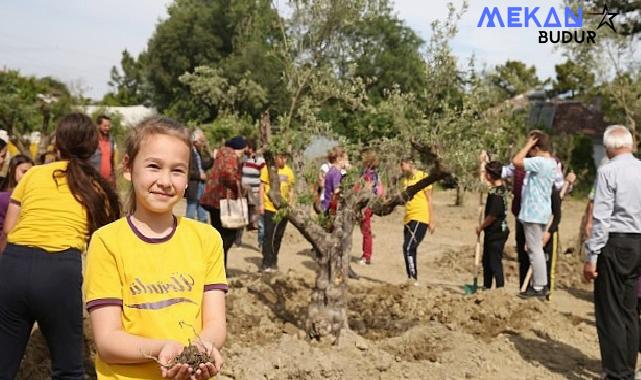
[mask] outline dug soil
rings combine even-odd
[[[425,239],[418,251],[419,286],[407,285],[401,248],[403,237],[401,207],[391,216],[373,219],[374,253],[371,265],[359,266],[361,234],[354,233],[353,267],[362,277],[349,283],[349,329],[344,329],[337,347],[310,341],[304,333],[306,310],[314,280],[316,266],[308,244],[292,226],[288,226],[279,259],[280,272],[265,277],[257,272],[261,256],[256,247],[256,233],[246,233],[241,247],[232,249],[229,257],[230,290],[227,297],[228,338],[223,353],[225,363],[220,379],[592,379],[598,378],[600,366],[594,319],[591,287],[580,280],[581,262],[577,256],[562,253],[575,245],[583,202],[568,200],[564,202],[556,291],[550,301],[522,300],[517,297],[518,268],[514,253],[513,232],[508,241],[504,262],[507,288],[468,295],[463,294],[463,285],[471,283],[475,240],[474,228],[478,218],[478,197],[469,196],[466,207],[452,207],[453,192],[437,192],[435,196],[436,232]],[[39,332],[35,329],[18,378],[37,380],[50,378],[46,345]],[[89,370],[88,378],[94,378],[92,359],[94,352],[87,322],[86,366]]]

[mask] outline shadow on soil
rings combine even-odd
[[[509,339],[514,343],[515,347],[525,361],[538,363],[552,372],[559,374],[565,378],[571,380],[580,380],[597,378],[600,366],[600,362],[589,357],[579,350],[562,342],[553,339],[546,333],[539,331],[534,331],[536,338],[531,339],[518,335],[510,335]]]

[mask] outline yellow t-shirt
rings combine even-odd
[[[278,170],[278,174],[280,177],[280,187],[281,194],[284,200],[288,200],[290,191],[294,185],[295,178],[294,174],[292,170],[289,166],[285,165],[284,167]],[[268,193],[270,188],[269,179],[269,175],[268,170],[265,165],[261,170],[260,174],[260,178],[261,182],[264,186],[264,197],[263,195],[264,209],[268,211],[276,212],[276,208],[268,197]]]
[[[406,210],[404,220],[404,224],[406,224],[413,220],[417,221],[421,223],[429,224],[430,218],[428,205],[425,190],[429,190],[432,189],[432,184],[422,191],[418,192],[405,206]],[[428,176],[424,171],[417,170],[411,178],[403,178],[402,183],[403,187],[406,188],[417,183],[420,180]]]
[[[8,242],[20,245],[38,247],[50,252],[61,251],[70,248],[76,248],[83,251],[86,247],[87,229],[87,217],[85,208],[75,199],[68,186],[65,175],[57,176],[57,185],[53,178],[54,172],[67,169],[68,161],[57,161],[50,164],[35,166],[26,173],[12,193],[10,202],[19,204],[21,209],[18,221],[8,236]]]
[[[147,338],[176,340],[186,345],[195,339],[193,328],[198,333],[202,328],[202,304],[204,292],[214,290],[228,291],[224,265],[221,235],[211,226],[183,217],[176,219],[176,226],[172,233],[163,239],[147,239],[130,222],[128,218],[122,218],[101,228],[93,234],[88,250],[84,284],[84,291],[87,309],[109,305],[122,306],[122,323],[125,332]],[[98,379],[130,380],[137,379],[162,379],[158,364],[154,362],[131,365],[106,364],[97,355],[96,368]],[[181,327],[180,322],[187,323]]]

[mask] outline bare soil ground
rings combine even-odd
[[[402,253],[402,208],[386,218],[373,218],[374,254],[371,266],[356,265],[361,253],[361,236],[358,231],[354,234],[353,267],[361,276],[361,280],[351,280],[349,299],[349,329],[342,334],[338,347],[330,347],[308,340],[303,331],[307,305],[314,280],[316,264],[310,250],[310,246],[292,226],[288,226],[279,260],[280,273],[265,277],[257,272],[261,257],[256,247],[256,233],[246,233],[241,247],[232,249],[229,260],[230,290],[227,299],[228,338],[223,353],[226,360],[220,379],[572,379],[597,379],[600,368],[593,309],[591,286],[580,281],[581,260],[573,255],[560,255],[557,276],[558,290],[549,302],[518,299],[517,294],[518,273],[512,233],[506,248],[505,265],[507,288],[465,296],[462,286],[471,282],[475,239],[474,228],[478,220],[478,197],[469,194],[466,207],[450,207],[455,195],[449,192],[435,192],[435,203],[437,230],[421,244],[418,255],[419,287],[407,285]],[[49,361],[44,341],[36,329],[32,337],[19,379],[49,379]],[[561,228],[561,252],[575,244],[584,203],[568,199],[564,204]],[[87,335],[87,366],[91,370],[91,338]]]

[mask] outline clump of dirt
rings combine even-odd
[[[170,368],[177,364],[187,364],[194,372],[198,370],[200,366],[200,364],[204,364],[209,362],[213,362],[213,358],[208,354],[200,351],[198,347],[194,345],[190,341],[190,344],[175,358],[171,364],[165,366],[166,368]]]

